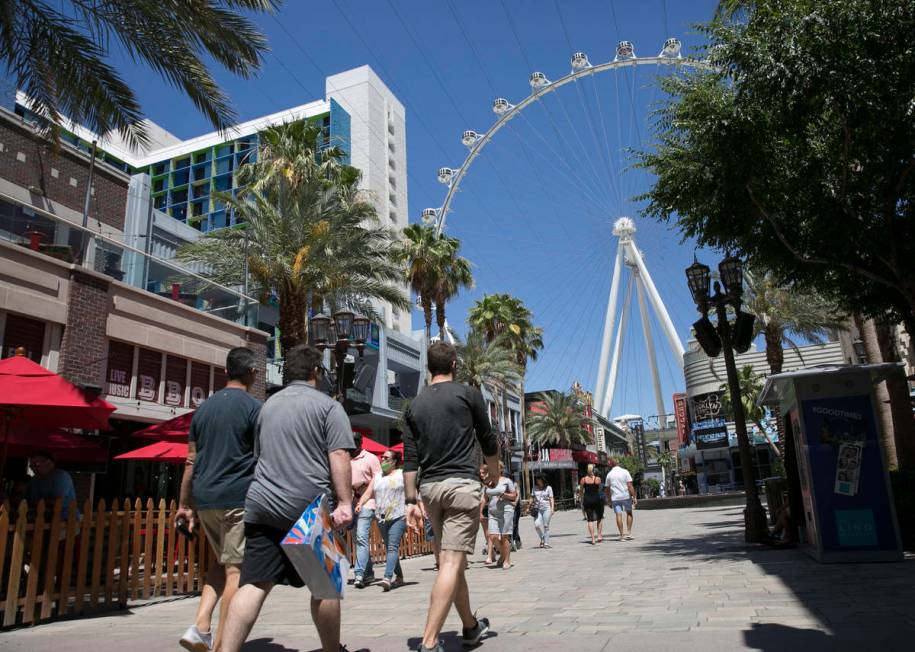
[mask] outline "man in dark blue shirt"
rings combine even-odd
[[[248,394],[256,378],[256,357],[253,351],[245,347],[231,349],[226,359],[227,386],[207,399],[193,414],[189,435],[188,457],[183,475],[177,520],[183,519],[191,530],[202,527],[219,563],[212,566],[203,589],[195,623],[189,627],[179,642],[183,647],[194,652],[205,652],[218,646],[229,605],[239,585],[240,570],[245,548],[244,525],[244,509],[246,494],[253,477],[255,465],[254,444],[256,425],[262,403]],[[218,630],[214,641],[210,628],[213,610],[221,594],[222,600]]]

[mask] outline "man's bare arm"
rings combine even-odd
[[[350,451],[346,449],[337,449],[329,452],[328,456],[332,486],[337,502],[337,506],[332,515],[332,519],[335,527],[340,528],[349,525],[352,521],[353,516],[352,503],[352,476]]]
[[[188,445],[188,451],[179,493],[179,508],[176,514],[176,521],[183,518],[188,523],[188,527],[192,532],[195,526],[193,516],[192,497],[193,471],[196,455],[196,443],[192,441]]]

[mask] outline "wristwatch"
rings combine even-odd
[[[410,505],[415,505],[417,504],[417,500],[414,496],[414,498],[405,498],[405,504]]]

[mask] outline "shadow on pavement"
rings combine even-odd
[[[748,648],[765,652],[783,652],[793,650],[802,650],[806,652],[830,652],[848,650],[857,651],[871,647],[886,651],[911,650],[911,641],[906,640],[906,634],[902,632],[851,630],[844,632],[840,630],[831,634],[820,630],[796,628],[777,624],[765,624],[755,623],[750,630],[744,631],[744,642]]]
[[[299,652],[297,650],[275,642],[273,638],[260,638],[247,641],[242,648],[246,652]]]
[[[477,649],[491,639],[498,637],[498,633],[490,630],[481,640],[479,645],[472,647],[464,647],[462,644],[462,637],[460,633],[456,631],[449,631],[447,632],[441,632],[439,638],[443,645],[446,651],[469,650]],[[414,650],[419,648],[422,641],[420,635],[407,639],[407,649]]]
[[[742,510],[736,512],[721,514],[721,522],[703,524],[705,533],[685,538],[654,539],[638,542],[642,550],[657,552],[673,567],[690,562],[750,561],[770,576],[777,577],[804,606],[811,615],[830,629],[835,634],[761,623],[746,633],[747,639],[758,642],[757,649],[776,651],[826,649],[845,649],[845,641],[856,640],[871,648],[878,636],[902,644],[902,632],[915,633],[915,562],[879,563],[819,564],[801,549],[775,549],[758,544],[747,544],[744,540]],[[812,647],[823,641],[823,647]],[[911,644],[903,649],[915,649]]]

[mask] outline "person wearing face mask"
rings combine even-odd
[[[403,573],[399,559],[399,546],[406,529],[405,512],[404,479],[400,468],[401,458],[399,451],[389,450],[382,455],[379,473],[370,484],[360,501],[375,500],[375,513],[386,549],[386,562],[382,588],[386,592],[403,584]],[[357,512],[360,506],[357,502]]]

